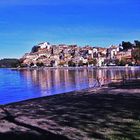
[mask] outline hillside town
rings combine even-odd
[[[47,42],[41,43],[33,47],[30,53],[26,53],[22,58],[22,65],[27,66],[33,67],[40,66],[53,67],[57,67],[62,66],[60,67],[65,67],[90,66],[112,66],[121,65],[119,66],[128,65],[139,65],[139,55],[140,53],[139,46],[136,45],[140,42],[135,40],[135,44],[131,44],[128,42],[124,42],[121,44],[117,46],[111,45],[112,46],[106,48],[100,47],[96,47],[88,46],[80,47],[77,45],[65,45],[67,44],[51,45],[51,44]],[[134,55],[138,54],[137,55],[137,56]]]

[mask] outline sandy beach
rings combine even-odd
[[[34,139],[41,140],[93,140],[105,140],[103,139],[112,140],[119,140],[123,139],[128,140],[136,140],[140,139],[140,89],[140,80],[136,80],[132,81],[127,81],[124,83],[113,83],[107,86],[102,87],[97,89],[86,89],[81,91],[77,91],[69,93],[36,99],[5,105],[0,107],[0,139],[4,139],[17,140],[21,139],[28,140]]]

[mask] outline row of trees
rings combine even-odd
[[[122,44],[122,48],[123,46],[122,51],[127,51],[128,49],[132,49],[132,57],[134,60],[136,65],[140,65],[140,41],[139,40],[135,40],[134,43],[128,42],[124,42],[123,40]]]
[[[0,68],[14,68],[19,66],[20,64],[20,60],[16,59],[1,59],[0,62]]]
[[[10,59],[6,58],[8,59],[1,59],[0,62],[0,68],[12,68],[23,67],[27,67],[27,65],[25,64],[23,64],[23,60],[22,59],[18,60],[20,59]],[[36,66],[41,67],[45,65],[41,62],[38,62],[37,64],[36,62]],[[31,62],[30,67],[34,66],[34,63],[32,63]]]
[[[134,49],[132,48],[136,49],[134,48],[140,48],[140,41],[136,40],[135,39],[134,43],[122,41],[122,44],[119,45],[123,47],[122,50],[123,51],[127,51],[129,49]]]

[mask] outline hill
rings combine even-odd
[[[17,59],[13,59],[5,58],[6,59],[1,59],[0,62],[0,68],[7,68],[18,67],[20,63],[21,62]]]

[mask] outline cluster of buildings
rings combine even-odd
[[[29,53],[27,53],[22,57],[23,63],[29,66],[33,65],[35,66],[38,64],[42,64],[45,66],[49,66],[53,67],[62,66],[68,67],[69,66],[100,66],[113,65],[117,65],[117,63],[124,59],[132,61],[132,49],[128,49],[127,51],[124,51],[121,45],[117,46],[113,46],[113,45],[107,48],[98,47],[94,47],[90,46],[80,47],[76,45],[67,45],[63,44],[57,45],[51,45],[50,43],[46,42],[42,43],[41,43],[33,47],[31,52]]]

